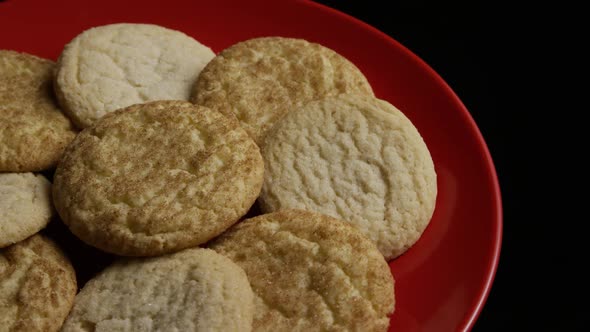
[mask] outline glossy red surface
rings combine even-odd
[[[378,97],[388,100],[399,108],[411,119],[423,136],[432,154],[438,176],[439,195],[433,220],[417,244],[390,265],[396,280],[396,311],[391,320],[390,331],[461,331],[470,329],[486,300],[496,269],[501,244],[502,220],[500,192],[493,163],[481,134],[465,107],[447,84],[425,63],[390,37],[347,15],[308,1],[207,1],[177,0],[161,1],[145,0],[140,2],[109,0],[91,2],[55,0],[51,1],[10,0],[0,3],[0,48],[18,50],[49,58],[56,59],[65,43],[82,31],[93,26],[119,22],[153,23],[182,31],[218,51],[236,42],[252,37],[275,35],[303,38],[328,46],[350,59],[366,74]]]

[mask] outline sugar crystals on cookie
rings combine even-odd
[[[60,216],[74,234],[87,243],[105,251],[121,255],[138,256],[149,256],[172,252],[204,243],[220,234],[246,214],[259,195],[263,174],[263,162],[258,147],[236,121],[225,117],[221,113],[183,101],[157,101],[131,106],[108,114],[80,133],[66,151],[55,173],[53,191],[55,206]]]
[[[56,93],[61,106],[79,128],[85,128],[107,113],[134,104],[157,100],[188,100],[191,88],[197,76],[202,69],[214,56],[213,50],[182,32],[151,24],[120,23],[94,27],[82,32],[65,46],[58,60],[56,79]]]
[[[417,241],[429,223],[434,211],[437,192],[436,172],[429,150],[418,131],[407,117],[390,103],[376,98],[356,95],[342,95],[315,101],[285,116],[267,136],[264,144],[263,155],[265,162],[265,179],[259,202],[264,213],[287,208],[305,209],[324,213],[349,222],[357,227],[374,242],[388,260],[398,257]]]
[[[193,89],[191,102],[217,110],[228,116],[238,119],[243,127],[259,145],[263,143],[263,138],[271,127],[283,116],[291,110],[317,98],[345,93],[352,93],[373,96],[372,88],[362,72],[350,61],[338,53],[322,45],[295,38],[271,37],[263,37],[242,41],[229,47],[216,56],[201,72]]]
[[[53,72],[55,65],[52,61],[29,54],[6,50],[0,50],[0,172],[33,172],[46,170],[55,167],[65,148],[73,139],[77,132],[71,122],[62,112],[58,106],[53,93]]]

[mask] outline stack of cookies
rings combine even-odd
[[[83,31],[64,47],[57,63],[13,51],[0,51],[0,323],[0,330],[17,331],[281,331],[328,330],[387,331],[395,303],[393,279],[388,264],[417,242],[433,215],[437,191],[435,167],[425,142],[407,117],[389,102],[376,98],[368,80],[352,62],[325,46],[294,38],[266,37],[240,41],[217,54],[185,33],[149,24],[112,24]],[[85,246],[114,260],[80,281],[85,261],[71,263],[70,258]],[[60,232],[79,240],[78,247],[64,245]],[[66,225],[51,233],[44,228],[48,225]]]

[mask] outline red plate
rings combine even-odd
[[[433,220],[417,244],[390,265],[396,280],[396,311],[392,317],[390,331],[445,331],[470,330],[487,297],[497,266],[501,242],[502,222],[500,193],[493,163],[482,136],[467,110],[447,84],[425,63],[393,39],[362,22],[329,8],[308,1],[212,1],[174,0],[160,1],[146,0],[138,2],[111,0],[93,2],[56,0],[49,1],[9,0],[0,4],[0,48],[18,50],[49,58],[56,59],[65,43],[84,30],[93,26],[119,22],[153,23],[182,31],[218,51],[236,42],[253,37],[275,35],[303,38],[328,46],[350,59],[366,74],[378,97],[389,101],[402,110],[413,122],[423,136],[432,154],[438,176],[439,195]]]

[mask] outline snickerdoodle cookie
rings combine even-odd
[[[301,106],[311,100],[342,93],[355,93],[373,96],[372,88],[362,72],[350,61],[336,52],[324,46],[301,39],[276,37],[262,37],[239,42],[222,51],[203,69],[196,82],[191,99],[192,102],[220,111],[226,115],[235,117],[257,143],[261,144],[266,133],[279,119],[291,110]]]
[[[387,331],[390,316],[394,310],[394,281],[388,265],[374,243],[349,224],[321,214],[299,210],[283,210],[245,220],[225,232],[211,244],[211,248],[228,257],[245,270],[254,292],[254,331]]]
[[[75,137],[76,131],[71,122],[58,107],[53,91],[52,83],[55,64],[49,60],[40,58],[33,55],[7,50],[0,50],[0,172],[30,172],[46,170],[55,166],[67,144]]]
[[[37,234],[25,240],[0,250],[0,331],[52,332],[60,329],[73,304],[77,289],[76,277],[72,265],[55,243],[42,235]]]
[[[263,162],[258,147],[237,122],[215,111],[183,101],[157,101],[132,106],[107,114],[92,126],[82,131],[67,149],[55,173],[53,189],[54,204],[59,214],[74,234],[87,243],[105,251],[121,255],[148,256],[168,253],[203,243],[220,234],[246,213],[259,195],[263,179]]]

